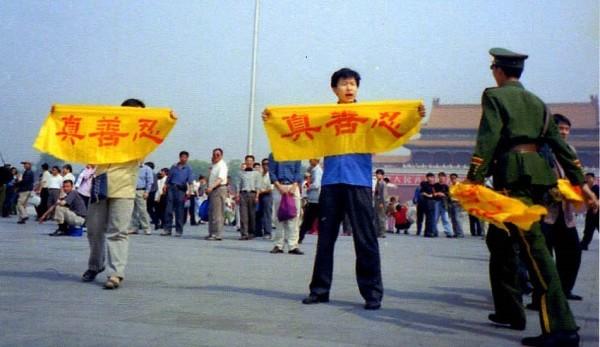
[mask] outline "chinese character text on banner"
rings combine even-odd
[[[353,153],[379,153],[388,151],[401,146],[419,132],[421,120],[418,111],[418,106],[422,104],[422,100],[399,100],[395,101],[369,102],[349,104],[302,105],[294,106],[269,106],[266,111],[270,114],[264,124],[271,146],[274,157],[278,160],[298,160],[323,157],[323,156]]]
[[[54,105],[48,117],[40,130],[33,147],[38,150],[52,155],[69,162],[99,164],[119,163],[143,159],[161,144],[174,126],[176,119],[172,116],[170,108],[146,108],[103,106],[64,105]]]

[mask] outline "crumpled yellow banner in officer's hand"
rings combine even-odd
[[[585,199],[584,199],[581,187],[572,185],[569,180],[565,179],[558,179],[558,189],[564,199],[573,204],[577,210],[582,210],[585,206]]]
[[[421,120],[418,110],[419,105],[423,104],[422,100],[397,100],[393,101],[365,102],[346,104],[299,105],[291,106],[268,106],[265,110],[269,115],[264,124],[275,160],[300,160],[333,155],[356,153],[379,153],[389,151],[403,145],[419,132]]]
[[[515,225],[520,229],[527,231],[531,229],[532,224],[540,221],[541,217],[547,214],[547,210],[545,207],[538,205],[529,206],[520,200],[506,196],[484,186],[480,185],[465,183],[460,183],[450,188],[450,193],[453,199],[457,200],[468,213],[480,219],[495,225],[504,230],[509,231],[504,223],[511,223]]]
[[[161,144],[174,126],[177,120],[169,108],[146,108],[111,106],[67,105],[54,105],[50,113],[41,128],[33,146],[39,151],[50,154],[65,161],[86,164],[106,164],[121,163],[136,160],[142,160]]]

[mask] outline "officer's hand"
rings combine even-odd
[[[148,194],[149,193],[145,192],[143,194],[143,199],[147,199],[148,198]]]

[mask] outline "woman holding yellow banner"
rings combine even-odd
[[[316,257],[309,295],[301,302],[308,304],[328,302],[333,270],[333,254],[340,224],[345,216],[349,217],[352,227],[356,253],[356,273],[359,290],[365,301],[364,309],[375,310],[380,308],[383,295],[383,286],[381,276],[379,247],[374,223],[375,218],[372,194],[372,153],[389,150],[401,145],[418,132],[421,119],[425,112],[420,101],[371,103],[357,104],[356,100],[361,79],[357,72],[344,67],[331,76],[331,87],[338,100],[338,105],[270,107],[265,110],[263,117],[275,159],[280,160],[298,160],[324,156],[324,170],[321,183],[319,232]]]

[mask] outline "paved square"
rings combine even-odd
[[[354,272],[354,253],[351,238],[340,236],[336,248],[334,277],[330,303],[307,306],[299,302],[307,294],[314,258],[316,237],[308,235],[302,247],[306,255],[268,254],[273,245],[266,240],[237,241],[238,233],[229,227],[223,242],[209,242],[202,239],[207,233],[205,226],[186,226],[183,238],[137,235],[131,237],[129,263],[123,285],[116,291],[103,290],[104,272],[93,283],[82,283],[79,278],[87,266],[88,246],[86,237],[48,237],[55,225],[39,225],[33,222],[17,226],[15,218],[0,219],[0,346],[462,346],[519,346],[520,337],[540,334],[537,312],[527,312],[527,331],[519,332],[493,326],[486,319],[492,308],[487,266],[488,253],[483,239],[468,236],[464,239],[427,239],[403,235],[390,235],[380,241],[385,292],[382,310],[365,312],[356,284]],[[569,302],[578,322],[583,346],[598,346],[598,238],[597,234],[589,252],[583,252],[582,265],[574,292],[583,296],[585,301]]]

